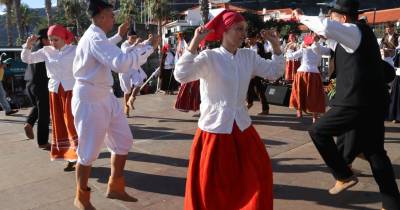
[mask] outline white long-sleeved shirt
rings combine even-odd
[[[319,73],[318,66],[320,65],[321,61],[322,55],[329,55],[330,53],[330,48],[324,47],[322,46],[318,43],[313,43],[313,45],[309,47],[300,49],[295,52],[290,51],[288,50],[286,54],[286,58],[289,60],[292,60],[301,58],[301,64],[299,68],[296,70],[299,72],[306,72]]]
[[[130,68],[137,69],[138,67],[138,63],[139,57],[136,52],[124,53],[116,45],[117,41],[121,41],[121,37],[114,36],[113,38],[107,39],[106,35],[102,29],[92,24],[86,31],[80,40],[76,50],[76,55],[73,64],[74,65],[73,72],[74,78],[76,79],[76,83],[74,87],[74,97],[76,97],[82,101],[92,101],[101,98],[110,93],[113,82],[111,71],[112,70],[119,73],[128,72]]]
[[[356,24],[348,23],[340,23],[336,21],[329,20],[328,18],[323,18],[315,16],[301,16],[299,21],[319,35],[321,35],[327,38],[326,44],[334,51],[338,43],[349,53],[353,53],[357,50],[360,45],[362,36],[361,32]]]
[[[134,51],[139,56],[138,59],[138,64],[139,68],[144,64],[147,62],[147,58],[154,52],[154,49],[147,40],[143,42],[136,45],[133,45],[129,44],[128,40],[127,40],[121,44],[121,49],[123,53],[128,53]]]
[[[176,65],[174,73],[175,79],[181,83],[186,83],[200,79],[200,86],[201,102],[200,109],[201,115],[198,124],[199,128],[207,132],[229,134],[232,132],[232,128],[234,121],[238,125],[239,129],[243,131],[250,126],[251,122],[245,103],[246,96],[250,79],[255,76],[266,78],[273,80],[283,75],[284,59],[282,55],[279,56],[273,55],[272,60],[267,60],[262,58],[253,51],[249,49],[238,49],[235,55],[227,51],[223,46],[212,50],[206,50],[197,55],[186,51],[179,60]]]
[[[47,75],[49,79],[48,88],[50,92],[58,93],[58,89],[60,84],[61,84],[64,90],[67,91],[72,90],[75,82],[73,75],[73,62],[75,55],[76,46],[72,45],[66,45],[59,50],[56,49],[52,46],[45,46],[41,49],[32,53],[30,49],[24,48],[21,53],[21,60],[28,64],[32,64],[41,62],[45,62],[45,64],[47,71]]]

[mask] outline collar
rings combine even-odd
[[[89,27],[91,29],[95,32],[100,33],[102,35],[106,36],[106,34],[101,28],[97,26],[92,23]]]
[[[232,58],[233,56],[234,58],[235,54],[233,54],[230,52],[225,48],[221,45],[219,49],[220,49],[220,50],[223,54],[228,56]],[[237,49],[236,54],[237,54],[239,49]]]

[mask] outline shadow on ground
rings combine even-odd
[[[125,171],[126,185],[127,187],[132,188],[143,191],[171,195],[184,197],[186,179],[184,178],[175,177],[158,175],[144,173],[131,171]],[[91,178],[96,178],[98,182],[106,184],[108,182],[108,178],[110,174],[110,169],[105,167],[92,167],[92,174]]]

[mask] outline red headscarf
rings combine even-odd
[[[204,41],[218,41],[222,39],[223,33],[231,28],[231,26],[238,22],[245,21],[245,18],[240,14],[236,12],[228,10],[224,10],[205,25],[205,28],[209,29],[213,29],[215,31],[208,34]]]
[[[64,40],[66,44],[70,44],[72,41],[74,37],[72,33],[63,26],[61,25],[53,25],[49,27],[48,32],[47,31],[48,36],[52,36],[53,35],[59,37]]]
[[[304,44],[307,46],[311,46],[314,42],[314,36],[311,34],[307,34],[304,38]]]
[[[164,53],[167,53],[169,49],[169,44],[167,43],[165,44],[163,45],[165,46],[163,46],[161,51]]]

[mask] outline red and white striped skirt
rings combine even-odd
[[[49,95],[50,103],[50,107],[52,122],[52,131],[53,137],[51,145],[51,160],[66,160],[73,161],[77,160],[77,156],[76,151],[78,144],[78,138],[77,133],[75,129],[74,122],[74,116],[73,118],[71,107],[72,91],[64,91],[62,85],[59,85],[58,93],[50,92]]]
[[[321,78],[320,73],[304,72],[297,72],[295,79],[292,86],[292,90],[290,100],[290,108],[294,108],[297,110],[314,113],[325,113],[325,106],[326,108],[325,99],[325,95]]]

